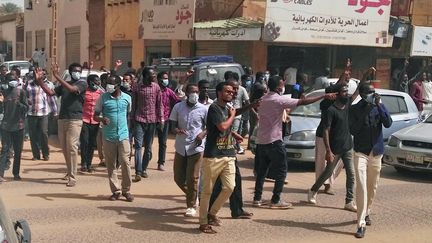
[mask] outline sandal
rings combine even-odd
[[[236,216],[232,216],[232,218],[237,219],[251,219],[253,215],[254,214],[246,211],[243,211],[240,215]]]
[[[208,214],[208,224],[210,225],[217,226],[221,226],[222,224],[221,220],[215,215]]]
[[[213,234],[217,233],[210,225],[206,224],[204,225],[200,225],[199,230],[204,233],[209,234]]]

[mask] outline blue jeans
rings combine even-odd
[[[136,175],[141,175],[147,168],[150,161],[152,157],[152,145],[156,127],[156,123],[143,123],[135,121],[134,128],[135,133],[134,134],[135,161],[135,167]],[[141,150],[144,144],[144,157]]]
[[[162,129],[160,128],[162,127],[158,126],[156,127],[156,131],[158,138],[159,149],[158,152],[158,165],[164,165],[166,156],[166,152],[167,144],[166,146],[168,136],[169,126],[170,125],[168,121],[166,121]]]
[[[330,178],[339,160],[342,159],[346,172],[346,196],[345,203],[349,203],[354,200],[354,191],[353,193],[354,188],[355,178],[353,162],[353,150],[348,151],[340,154],[335,155],[335,159],[331,163],[327,163],[327,165],[323,173],[320,175],[311,189],[312,191],[317,192],[327,179]]]
[[[280,196],[283,190],[284,182],[286,178],[287,174],[287,168],[286,155],[285,148],[282,141],[279,140],[272,143],[263,145],[264,144],[257,144],[256,163],[256,174],[255,191],[254,200],[257,201],[261,200],[263,189],[264,182],[267,174],[271,174],[275,181],[271,203],[278,203],[280,200]]]

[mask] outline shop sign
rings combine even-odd
[[[245,41],[249,41],[260,40],[261,36],[261,28],[204,28],[195,28],[195,40],[219,40],[234,41],[238,40]]]
[[[412,40],[411,51],[411,56],[421,56],[432,57],[432,27],[431,27],[414,26],[413,36]]]
[[[195,0],[140,0],[140,12],[139,21],[140,23],[138,33],[139,39],[180,40],[193,40],[193,27],[195,11]]]
[[[392,38],[389,38],[388,30],[391,4],[391,0],[285,0],[267,0],[266,17],[263,32],[263,40],[273,42],[284,42],[339,45],[352,45],[382,47],[387,47],[391,46]]]

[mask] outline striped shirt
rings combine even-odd
[[[29,109],[27,114],[30,116],[44,116],[49,115],[52,111],[55,116],[58,114],[57,99],[55,96],[48,96],[39,85],[35,84],[34,81],[29,81],[29,82],[26,88],[26,91],[29,103]],[[50,82],[48,80],[48,88]]]
[[[164,113],[162,103],[162,98],[160,86],[156,83],[153,82],[148,85],[142,83],[134,87],[132,94],[132,103],[133,107],[132,111],[134,120],[138,122],[145,123],[156,123],[164,121],[163,116]]]
[[[169,88],[165,87],[161,88],[163,111],[164,111],[163,118],[164,121],[168,121],[172,107],[178,102],[180,101],[180,100],[174,92],[174,91]]]

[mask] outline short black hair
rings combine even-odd
[[[342,82],[343,83],[335,83],[337,84],[330,86],[332,87],[331,91],[332,89],[332,93],[338,93],[342,91],[342,89],[346,87],[347,89],[348,85],[346,83]]]
[[[82,69],[82,68],[81,64],[77,63],[73,63],[71,64],[70,64],[68,68],[69,72],[72,72],[75,67],[78,67]]]
[[[99,76],[95,74],[92,74],[88,76],[87,79],[87,83],[90,84],[90,82],[94,82],[95,80],[99,80],[100,82],[100,80]]]
[[[169,74],[165,71],[161,71],[163,72],[159,72],[157,75],[157,79],[159,80],[162,79],[163,75],[167,74],[167,75]]]
[[[198,85],[194,83],[189,83],[188,85],[187,83],[186,89],[186,93],[188,93],[192,86],[193,87],[197,87],[198,89]]]
[[[232,71],[227,71],[224,73],[224,77],[225,81],[229,81],[227,80],[234,78],[233,73]]]
[[[114,78],[115,79],[115,83],[118,85],[120,85],[122,81],[123,80],[119,77],[121,76],[115,75],[110,75],[109,78]]]
[[[218,96],[218,92],[223,91],[223,88],[226,86],[232,86],[227,82],[219,82],[216,86],[216,96]]]
[[[246,74],[245,74],[241,76],[241,80],[244,81],[242,80],[247,80],[250,76]]]
[[[7,73],[5,76],[5,81],[7,82],[15,80],[15,78],[11,73]]]
[[[149,78],[150,71],[155,70],[153,67],[147,67],[143,69],[142,74],[143,78],[146,79],[144,78]]]
[[[199,88],[203,86],[205,84],[209,84],[211,83],[207,80],[203,79],[198,82],[198,86]]]
[[[370,83],[366,82],[362,83],[359,86],[359,93],[361,94],[365,94],[369,93],[370,89]]]
[[[269,90],[274,92],[279,87],[280,83],[280,82],[282,79],[282,77],[276,75],[271,77],[270,78],[268,82],[268,86]]]

